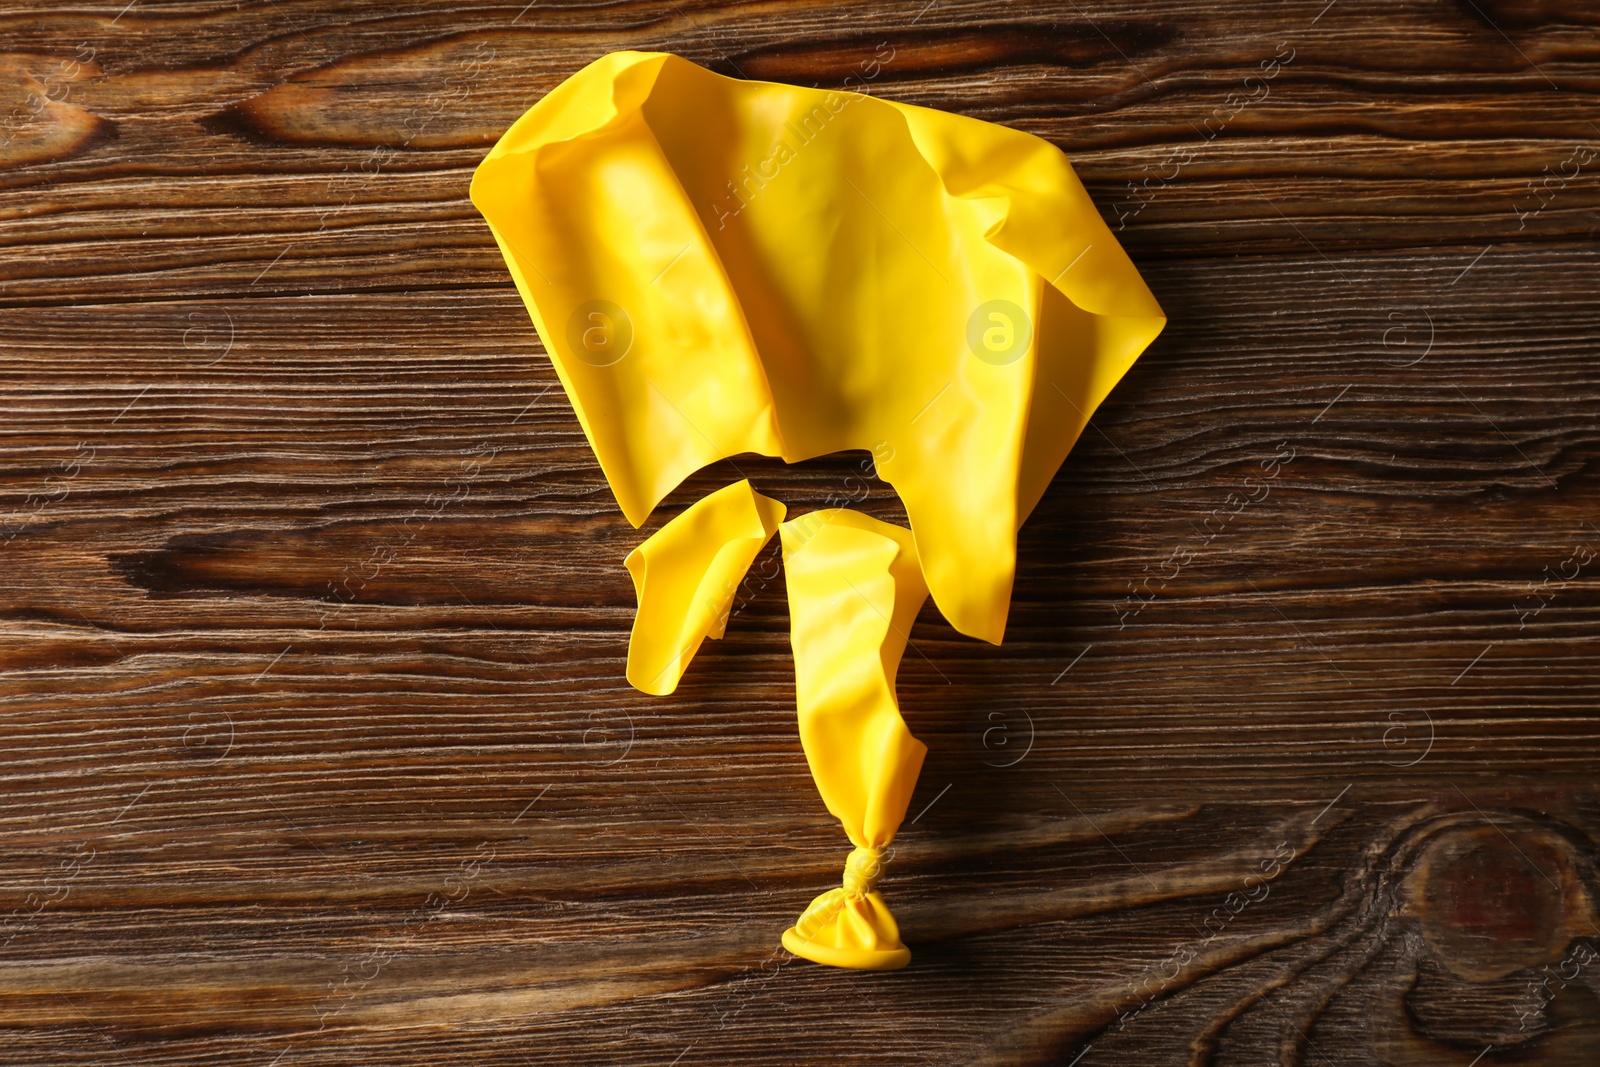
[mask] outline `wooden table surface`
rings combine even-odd
[[[1222,5],[1128,0],[387,4],[358,0],[0,3],[0,904],[0,1062],[9,1065],[1031,1064],[1586,1065],[1600,1063],[1600,681],[1600,11],[1583,0],[1250,0]],[[513,118],[586,61],[617,48],[672,50],[726,74],[833,87],[885,49],[871,92],[1031,130],[1065,150],[1172,321],[1102,409],[1022,532],[1015,603],[1002,647],[959,637],[927,606],[900,676],[906,718],[931,751],[883,886],[916,957],[899,973],[841,972],[787,956],[776,939],[813,895],[836,883],[848,845],[816,796],[798,745],[782,580],[761,591],[667,699],[640,695],[622,677],[634,597],[622,556],[678,509],[731,478],[727,465],[700,472],[639,532],[622,519],[466,188],[474,166]],[[800,510],[850,498],[879,518],[903,515],[889,486],[850,479],[859,455],[795,465],[739,459],[757,486]]]

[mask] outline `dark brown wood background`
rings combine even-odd
[[[1600,179],[1600,13],[1586,0],[877,2],[423,4],[289,0],[231,4],[0,5],[0,1014],[0,1063],[11,1064],[996,1064],[1592,1065],[1600,1061],[1600,784]],[[994,648],[957,636],[927,607],[900,675],[907,720],[932,749],[884,886],[916,958],[896,974],[841,972],[787,957],[777,934],[840,873],[847,845],[816,797],[797,742],[782,579],[760,590],[669,699],[639,695],[622,678],[633,593],[620,560],[650,529],[732,473],[708,469],[637,532],[619,514],[466,189],[475,164],[515,116],[588,60],[619,47],[672,50],[728,74],[835,87],[885,44],[894,51],[872,91],[1027,129],[1064,148],[1172,319],[1104,407],[1026,527],[1008,641]],[[797,467],[740,459],[759,487],[801,510],[860,495],[845,455]],[[894,519],[893,492],[875,483],[859,507]]]

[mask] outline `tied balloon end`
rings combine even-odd
[[[889,970],[904,967],[910,960],[911,952],[902,942],[896,921],[876,887],[883,874],[885,861],[881,849],[869,846],[857,846],[847,859],[841,885],[816,897],[782,938],[783,946],[793,954],[826,965],[856,969]]]
[[[856,847],[847,858],[842,889],[848,898],[859,899],[871,894],[882,876],[884,863],[881,851],[871,847]]]

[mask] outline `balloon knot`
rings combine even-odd
[[[843,888],[846,896],[852,898],[861,898],[872,892],[882,876],[884,866],[881,851],[871,847],[857,847],[850,854],[847,860],[843,878]]]

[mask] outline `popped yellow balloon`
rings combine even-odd
[[[900,720],[893,678],[917,609],[928,594],[958,632],[998,643],[1003,636],[1015,570],[1015,536],[1099,403],[1162,329],[1166,318],[1058,148],[1022,131],[864,95],[725,78],[669,53],[617,52],[597,60],[550,92],[511,127],[475,172],[470,195],[486,219],[624,515],[637,527],[689,473],[724,458],[751,451],[793,462],[847,449],[872,450],[878,476],[895,487],[907,510],[910,532],[838,508],[782,522],[803,746],[823,798],[854,844],[842,886],[818,898],[783,939],[790,951],[824,963],[857,967],[900,967],[910,956],[876,887],[885,849],[903,817],[925,751]],[[670,692],[704,636],[720,636],[735,584],[783,516],[782,506],[737,482],[667,524],[628,558],[641,605],[629,651],[628,679],[647,692]]]

